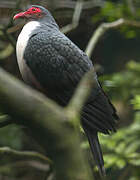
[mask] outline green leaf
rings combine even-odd
[[[131,100],[132,105],[133,103],[134,109],[139,110],[140,108],[140,95],[137,95],[134,97],[135,98]]]
[[[129,144],[125,150],[124,154],[129,154],[135,152],[136,152],[136,151],[140,146],[140,141],[139,140],[135,140],[135,141]]]
[[[140,159],[135,160],[137,159],[133,160],[130,160],[129,163],[135,166],[140,166]]]
[[[123,159],[118,159],[116,163],[116,164],[120,170],[121,169],[124,168],[125,164],[126,166],[126,161]]]

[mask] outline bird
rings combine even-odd
[[[82,78],[86,73],[94,67],[93,63],[88,57],[84,51],[83,51],[76,45],[65,35],[60,31],[59,27],[54,18],[48,9],[43,7],[39,5],[30,5],[26,10],[17,14],[13,18],[14,20],[19,19],[26,19],[26,22],[21,31],[18,37],[16,46],[16,50],[17,60],[20,72],[23,79],[27,84],[43,93],[48,97],[56,102],[60,105],[65,107],[69,102],[74,93],[75,89]],[[118,116],[115,108],[112,104],[108,97],[105,93],[97,77],[96,73],[93,73],[93,77],[95,84],[91,91],[89,97],[84,105],[82,109],[80,120],[84,131],[87,137],[93,157],[101,175],[103,176],[106,174],[104,166],[103,154],[101,148],[98,137],[98,133],[110,134],[112,132],[116,132],[116,127],[118,119]]]

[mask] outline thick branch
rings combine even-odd
[[[17,123],[25,125],[29,127],[32,131],[33,135],[44,148],[47,152],[47,156],[53,160],[56,172],[57,179],[66,180],[89,180],[90,178],[89,168],[84,158],[80,148],[80,144],[79,140],[78,135],[70,126],[66,126],[66,120],[69,121],[66,111],[55,103],[40,93],[34,90],[20,82],[13,77],[6,73],[1,69],[0,70],[0,105],[4,112],[8,113],[12,118],[18,119]]]
[[[140,23],[137,21],[126,20],[122,18],[120,19],[119,19],[113,22],[109,23],[103,23],[96,29],[88,43],[88,44],[85,51],[86,53],[89,57],[90,58],[93,51],[96,45],[99,40],[100,37],[108,30],[113,28],[117,28],[123,25],[127,25],[131,26],[140,27]]]

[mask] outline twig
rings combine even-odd
[[[104,5],[104,1],[102,0],[91,0],[89,1],[84,1],[83,4],[83,9],[86,9],[84,10],[89,9],[96,7],[102,7]],[[55,0],[56,1],[56,4],[54,1],[55,8],[54,6],[55,10],[57,8],[68,8],[75,9],[75,6],[76,2],[74,1],[70,1],[62,0],[58,3],[57,3],[59,1]]]
[[[15,160],[17,161],[13,161],[12,163],[9,162],[5,164],[0,165],[0,174],[4,174],[2,173],[6,174],[10,172],[8,171],[7,173],[7,169],[9,169],[11,172],[14,171],[15,168],[18,168],[18,172],[23,170],[23,172],[26,167],[26,169],[33,168],[40,171],[49,171],[50,167],[49,165],[42,162],[41,162],[34,160]]]
[[[0,154],[3,154],[13,156],[16,158],[24,158],[24,161],[27,157],[28,161],[30,159],[38,159],[40,161],[44,161],[45,163],[49,163],[51,165],[54,163],[47,157],[37,152],[29,151],[19,151],[12,149],[8,147],[1,147],[0,150]]]
[[[22,23],[20,23],[14,26],[7,29],[7,33],[10,34],[15,32],[22,28],[25,24],[23,21]]]
[[[12,45],[11,44],[10,42],[6,47],[5,49],[0,51],[0,59],[4,59],[8,57],[13,53],[14,49]]]
[[[59,0],[59,2],[58,4],[58,0],[53,0],[53,3],[52,2],[51,0],[46,2],[45,0],[43,3],[43,5],[47,7],[51,7],[54,9],[67,8],[74,9],[75,7],[76,2],[74,1]],[[102,0],[92,0],[88,1],[85,1],[84,4],[83,9],[91,9],[95,7],[102,7],[104,5],[104,1]],[[16,2],[12,1],[14,2],[7,1],[9,2],[7,2],[4,0],[0,3],[0,8],[8,8],[15,9],[16,5]],[[52,5],[52,3],[53,4],[53,8]]]
[[[83,106],[88,98],[91,91],[91,90],[95,84],[94,83],[94,79],[93,77],[95,72],[94,69],[92,69],[88,72],[87,72],[80,82],[77,89],[76,90],[72,98],[69,103],[70,104],[66,107],[68,112],[71,117],[73,116],[71,115],[76,116],[81,112]]]
[[[75,7],[72,20],[72,23],[67,25],[66,26],[61,28],[61,32],[65,33],[65,34],[76,28],[79,24],[80,17],[82,10],[83,5],[83,1],[82,0],[78,0]]]
[[[113,28],[117,28],[123,25],[127,25],[131,26],[140,27],[140,22],[136,21],[126,20],[122,18],[119,19],[113,22],[109,23],[103,23],[96,29],[88,43],[88,44],[85,51],[89,58],[90,58],[94,49],[96,45],[99,40],[100,37],[108,30]]]
[[[79,0],[76,4],[73,15],[72,19],[72,23],[67,25],[66,26],[61,28],[61,30],[63,33],[67,33],[76,28],[79,24],[80,17],[82,10],[83,5],[83,1],[81,0]],[[7,33],[10,34],[16,32],[17,30],[22,28],[25,23],[21,23],[21,24],[16,25],[7,29]]]
[[[8,23],[5,28],[5,30],[7,30],[9,26],[10,27],[13,26],[13,15],[11,15]],[[18,9],[21,2],[21,0],[16,0],[16,3],[15,10]]]
[[[12,34],[8,33],[8,28],[12,26],[13,26],[13,16],[11,15],[9,19],[9,20],[8,24],[4,27],[2,31],[3,31],[3,33],[8,41],[12,44],[8,46],[9,47],[5,49],[6,50],[2,50],[4,51],[0,53],[3,53],[2,56],[1,60],[2,58],[3,60],[6,56],[7,58],[6,54],[8,54],[8,56],[11,55],[13,51],[15,48],[16,43],[15,39]],[[16,0],[16,7],[14,8],[19,8],[19,7],[21,0]],[[9,52],[8,49],[9,48]],[[3,57],[4,55],[4,58]]]
[[[128,6],[133,16],[134,15],[135,17],[136,13],[136,9],[135,9],[133,0],[127,0]]]
[[[0,118],[0,128],[2,128],[9,125],[14,123],[11,118],[7,115],[1,115]]]

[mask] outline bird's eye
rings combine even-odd
[[[33,7],[32,11],[36,11],[35,7],[34,9]]]

